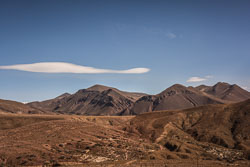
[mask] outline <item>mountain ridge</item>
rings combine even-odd
[[[129,111],[135,101],[142,96],[147,95],[143,93],[128,92],[122,91],[115,88],[110,87],[101,85],[94,85],[86,89],[81,89],[77,91],[77,92],[73,94],[58,100],[57,98],[53,99],[49,101],[28,103],[29,106],[40,109],[44,109],[45,108],[51,112],[54,112],[60,114],[66,114],[89,115],[130,115]]]
[[[20,102],[18,102],[10,100],[6,100],[0,99],[0,113],[5,113],[22,114],[54,114],[52,113],[51,113],[37,109],[34,108]]]
[[[212,98],[204,94],[198,90],[192,87],[186,87],[182,85],[178,84],[174,84],[174,85],[166,89],[160,93],[156,95],[152,95],[147,97],[148,98],[142,98],[137,101],[134,106],[132,110],[134,113],[139,114],[145,112],[149,112],[163,110],[167,110],[184,109],[203,105],[210,104],[220,104],[224,103],[222,101],[215,98]]]
[[[29,107],[42,113],[66,114],[87,115],[137,115],[145,112],[149,112],[165,110],[179,110],[211,104],[225,104],[243,101],[243,100],[250,99],[250,93],[235,84],[231,85],[224,82],[219,82],[212,86],[201,85],[196,87],[188,86],[189,87],[179,84],[175,84],[155,95],[150,95],[142,93],[128,92],[119,90],[119,89],[97,84],[85,89],[81,89],[74,93],[73,94],[65,93],[53,99],[47,100],[40,102],[33,102],[25,104]]]

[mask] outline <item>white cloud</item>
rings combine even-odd
[[[203,77],[193,77],[189,78],[186,82],[200,82],[205,81],[214,77],[212,75],[208,75],[202,78]]]
[[[166,36],[171,39],[173,39],[177,37],[174,33],[168,32],[170,33],[166,33]]]
[[[0,66],[0,69],[12,70],[16,70],[32,72],[45,73],[86,73],[90,74],[99,73],[110,73],[129,74],[138,74],[145,73],[150,71],[150,69],[146,68],[134,68],[126,70],[118,70],[104,69],[100,69],[92,67],[77,65],[69,63],[61,62],[40,62],[42,63],[25,64],[21,64],[5,66]]]
[[[208,79],[213,78],[213,76],[212,75],[208,75],[204,77]]]
[[[196,77],[192,77],[190,78],[185,82],[199,82],[207,80],[206,78]]]

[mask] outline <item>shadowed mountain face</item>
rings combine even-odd
[[[168,88],[159,94],[150,96],[145,96],[141,98],[137,101],[132,109],[133,113],[137,114],[147,112],[165,110],[169,110],[182,109],[194,107],[203,105],[212,104],[222,104],[223,102],[222,100],[212,97],[208,96],[200,91],[192,87],[187,87],[177,84]]]
[[[63,97],[50,100],[42,102],[35,102],[27,104],[35,108],[48,110],[52,112],[60,113],[65,114],[92,115],[126,115],[130,114],[130,109],[135,101],[139,98],[146,94],[138,93],[134,93],[124,92],[117,89],[104,86],[100,85],[96,85],[86,89],[79,90],[79,91],[72,95],[67,95]]]
[[[242,101],[250,98],[250,93],[236,85],[232,85],[225,83],[220,82],[213,86],[202,85],[195,88],[193,87],[186,87],[182,85],[176,84],[168,88],[159,94],[149,96],[145,96],[139,99],[134,105],[132,109],[132,113],[137,114],[154,111],[167,110],[185,109],[209,104],[222,104]]]
[[[210,104],[223,104],[242,101],[250,98],[250,93],[236,85],[230,85],[226,83],[220,83],[220,82],[213,86],[208,86],[202,85],[195,88],[193,87],[186,87],[182,85],[176,84],[168,88],[162,92],[156,95],[148,95],[141,93],[134,93],[121,91],[117,89],[100,85],[95,85],[87,89],[83,89],[71,95],[66,93],[54,99],[41,102],[34,102],[27,104],[30,106],[37,109],[56,113],[67,114],[90,115],[135,115],[146,112],[165,110],[172,110],[185,109]]]

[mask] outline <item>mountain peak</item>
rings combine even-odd
[[[230,86],[230,84],[225,82],[219,82],[215,84],[214,87],[219,86],[228,86],[226,87]]]
[[[245,100],[249,98],[250,98],[250,93],[247,91],[243,89],[239,86],[235,84],[232,84],[232,85],[225,82],[218,82],[218,83],[211,87],[209,87],[204,91],[207,93],[223,100],[233,101],[237,102]]]
[[[166,91],[173,90],[177,91],[178,90],[183,90],[188,88],[183,85],[179,84],[175,84],[165,90],[164,93]]]
[[[101,92],[109,89],[116,89],[114,88],[102,85],[97,84],[92,86],[86,89],[88,90],[97,91]]]
[[[157,95],[172,94],[175,92],[176,93],[181,93],[186,92],[189,88],[186,87],[180,84],[175,84],[170,87],[166,89],[159,94]]]
[[[203,92],[206,91],[208,91],[206,90],[212,87],[210,86],[208,86],[203,84],[201,85],[200,85],[196,87],[195,88]]]
[[[55,98],[56,99],[62,99],[62,98],[70,96],[72,94],[70,94],[66,92],[66,93],[63,94]]]
[[[166,89],[176,89],[177,90],[182,89],[186,89],[187,87],[183,85],[179,84],[175,84]]]

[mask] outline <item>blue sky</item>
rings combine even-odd
[[[41,73],[7,69],[0,69],[0,98],[25,102],[52,98],[65,92],[73,93],[79,89],[83,89],[95,84],[101,84],[118,88],[122,90],[144,92],[151,94],[155,94],[176,83],[194,86],[202,84],[212,85],[219,81],[223,81],[238,84],[250,91],[250,1],[240,0],[236,1],[224,0],[201,0],[193,1],[179,0],[175,1],[159,0],[73,0],[16,0],[0,0],[0,66],[4,66],[50,62],[61,62],[100,69],[117,70],[126,70],[136,68],[149,68],[149,72],[137,74],[125,73],[96,73],[92,74],[80,73]]]

